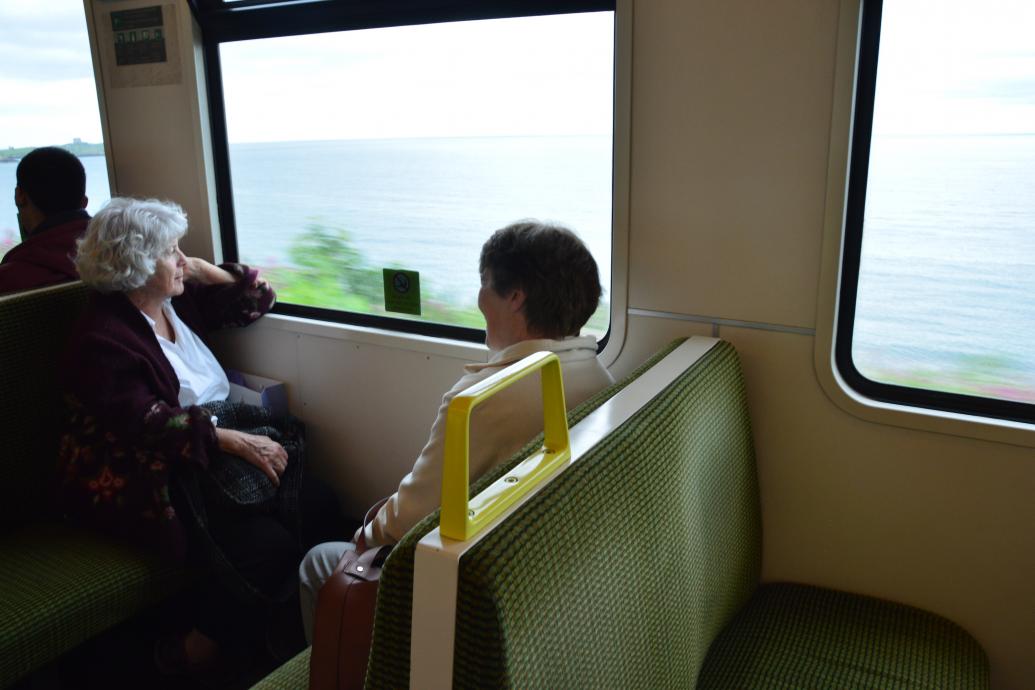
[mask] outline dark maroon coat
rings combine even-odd
[[[77,249],[76,242],[83,234],[91,217],[83,210],[55,215],[48,218],[34,230],[32,235],[8,251],[0,264],[0,294],[22,291],[77,280],[78,276],[73,260]]]
[[[66,513],[77,522],[85,522],[112,534],[150,543],[176,559],[184,557],[185,534],[170,494],[170,479],[177,466],[188,462],[207,468],[209,455],[217,449],[215,430],[207,410],[200,406],[179,407],[179,379],[162,351],[152,327],[123,293],[95,293],[71,336],[61,369],[69,414],[59,453],[59,498]],[[248,325],[270,309],[276,296],[267,286],[256,283],[257,272],[235,263],[222,266],[239,278],[234,284],[211,286],[187,284],[184,294],[171,300],[175,310],[187,326],[204,339],[215,328]]]

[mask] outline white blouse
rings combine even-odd
[[[210,350],[198,336],[179,318],[169,300],[165,300],[162,308],[175,333],[175,342],[168,340],[156,332],[157,339],[164,354],[172,366],[180,382],[179,403],[183,407],[226,399],[229,395],[229,382],[224,371]],[[155,321],[141,311],[153,330],[156,325]]]

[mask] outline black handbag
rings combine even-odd
[[[216,499],[237,508],[266,509],[272,507],[276,499],[277,489],[262,470],[241,458],[221,451],[210,462],[208,471],[202,475],[204,483],[209,485],[206,493]]]
[[[280,487],[276,486],[262,470],[242,458],[221,451],[210,456],[208,470],[199,473],[199,482],[207,502],[214,501],[229,509],[264,512],[271,511],[276,507],[279,493],[287,487],[295,487],[299,484],[302,469],[300,459],[304,457],[304,441],[301,433],[291,433],[293,426],[301,424],[292,418],[275,418],[265,409],[239,403],[217,402],[205,404],[206,409],[216,418],[217,427],[266,436],[279,443],[288,451],[289,459],[288,466],[280,477]]]

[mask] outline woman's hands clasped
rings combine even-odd
[[[287,451],[278,443],[267,436],[255,435],[234,430],[217,428],[216,433],[220,449],[228,453],[238,456],[263,471],[275,486],[279,486],[279,477],[287,469],[288,457]]]

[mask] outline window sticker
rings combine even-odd
[[[385,304],[385,311],[394,312],[419,316],[421,312],[420,287],[419,272],[400,269],[391,269],[385,268],[383,273]]]

